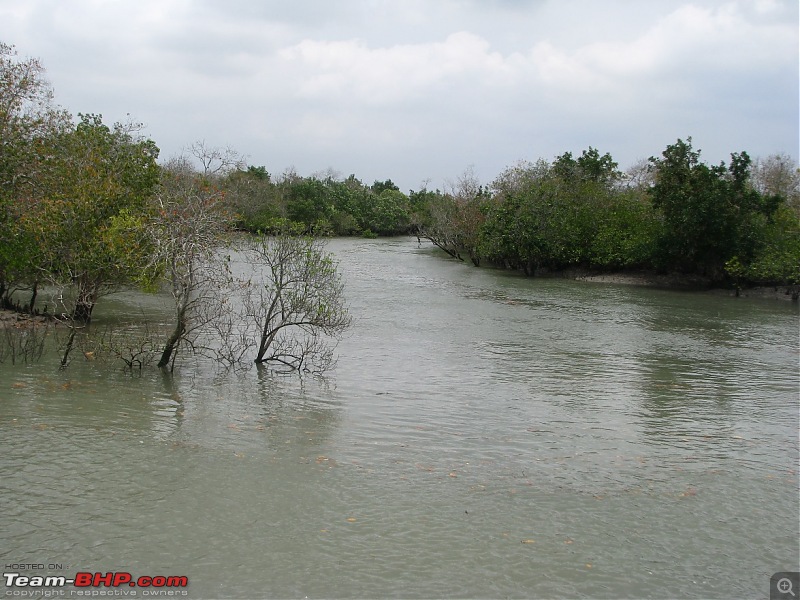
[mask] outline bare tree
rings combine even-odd
[[[225,290],[231,293],[221,298],[220,301],[209,307],[209,315],[203,320],[206,324],[199,339],[194,341],[194,346],[204,354],[213,358],[227,369],[239,369],[248,363],[247,356],[252,348],[256,345],[255,334],[252,326],[243,312],[241,299],[250,297],[252,280],[236,280]]]
[[[751,170],[751,180],[755,189],[763,195],[777,195],[785,198],[787,203],[796,213],[800,215],[800,169],[792,158],[785,154],[773,154],[764,159],[760,158],[755,161]]]
[[[246,168],[246,162],[242,156],[230,147],[222,148],[206,146],[206,141],[203,140],[192,143],[187,150],[190,155],[197,159],[202,167],[202,175],[206,177],[222,177],[234,171]]]
[[[451,195],[437,194],[429,200],[429,222],[420,226],[419,237],[426,239],[453,257],[462,260],[460,238],[457,226],[457,218],[458,206]]]
[[[424,237],[453,257],[463,260],[461,253],[466,252],[474,266],[480,265],[480,238],[481,228],[485,220],[485,204],[489,196],[476,175],[473,168],[469,167],[454,181],[449,181],[445,187],[445,194],[437,196],[430,201],[430,223],[421,228],[420,237]]]
[[[645,159],[639,159],[631,166],[626,170],[622,180],[626,187],[639,190],[648,190],[655,184],[655,172],[649,160]]]
[[[124,326],[116,325],[107,325],[100,330],[94,329],[91,335],[81,336],[78,340],[78,347],[86,360],[111,361],[121,361],[130,372],[136,370],[140,371],[154,363],[160,352],[159,334],[151,329],[150,325],[146,320],[138,323],[132,323]]]
[[[7,360],[14,364],[21,362],[26,364],[38,361],[45,352],[47,339],[52,332],[53,327],[48,323],[37,323],[29,322],[21,327],[17,327],[10,323],[0,324],[0,336],[0,365]]]
[[[244,300],[245,313],[256,330],[257,352],[255,359],[256,364],[273,363],[293,370],[315,372],[323,372],[334,364],[333,350],[335,343],[351,322],[343,294],[344,285],[333,257],[324,251],[324,242],[317,238],[283,234],[276,237],[261,236],[250,251],[254,265],[261,270],[261,280],[256,279],[248,288]]]
[[[224,288],[229,280],[227,265],[218,251],[232,219],[223,206],[223,194],[191,170],[186,161],[177,160],[165,168],[160,190],[157,194],[157,214],[151,226],[152,242],[155,248],[153,268],[164,278],[175,303],[176,317],[175,328],[167,339],[158,364],[162,368],[174,368],[175,354],[181,343],[188,340],[191,333],[209,322],[214,311],[209,309],[209,305],[217,306],[220,301],[220,290]]]

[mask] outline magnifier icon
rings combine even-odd
[[[793,584],[791,580],[787,578],[781,578],[777,583],[776,587],[778,591],[782,594],[789,594],[793,597],[796,597],[796,595],[793,591]]]

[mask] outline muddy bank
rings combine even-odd
[[[701,276],[677,274],[661,274],[643,271],[608,273],[594,273],[583,271],[567,271],[557,276],[588,282],[643,286],[670,289],[686,290],[731,297],[737,296],[736,290],[732,288],[715,287],[709,279]],[[772,299],[789,301],[796,300],[800,286],[760,286],[741,288],[738,293],[738,297]]]
[[[33,315],[25,313],[21,313],[7,309],[0,309],[0,328],[5,327],[9,327],[22,328],[40,325],[55,324],[56,322],[53,318],[48,315]]]

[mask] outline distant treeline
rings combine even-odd
[[[391,180],[365,185],[353,175],[342,181],[332,176],[320,177],[316,176],[302,177],[292,171],[282,174],[276,180],[262,167],[249,166],[246,170],[233,171],[220,183],[225,189],[239,229],[252,232],[264,231],[269,232],[285,230],[287,226],[317,235],[356,236],[372,237],[406,234],[418,230],[417,216],[428,198],[424,193],[404,194]]]
[[[746,152],[733,153],[729,164],[705,165],[690,139],[669,145],[661,154],[622,172],[611,156],[591,147],[578,157],[566,152],[552,161],[522,162],[503,171],[490,185],[482,185],[469,170],[444,190],[401,192],[391,180],[365,185],[353,175],[344,180],[283,174],[275,181],[263,166],[230,172],[222,183],[241,229],[251,231],[279,231],[289,224],[317,235],[393,235],[413,233],[427,239],[451,255],[462,260],[522,270],[528,274],[576,268],[600,270],[644,269],[702,275],[716,283],[747,284],[800,284],[800,173],[788,156],[776,155],[753,162]]]

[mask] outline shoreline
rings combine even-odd
[[[766,299],[793,301],[793,294],[797,294],[800,286],[786,285],[775,285],[743,287],[737,290],[731,288],[715,287],[710,280],[704,277],[692,275],[668,274],[658,274],[644,271],[630,272],[611,272],[607,273],[573,272],[564,272],[563,276],[578,281],[659,288],[659,289],[685,291],[731,297]]]
[[[56,320],[48,315],[32,315],[28,313],[24,313],[18,312],[12,309],[2,308],[0,311],[0,328],[5,328],[9,327],[18,328],[25,328],[33,326],[55,324]]]
[[[541,273],[535,277],[550,278],[559,278],[595,284],[606,284],[645,287],[727,297],[737,297],[751,299],[768,299],[787,302],[798,301],[792,297],[800,291],[800,285],[783,285],[757,286],[741,288],[738,293],[735,289],[718,287],[714,287],[708,279],[700,276],[677,274],[661,274],[645,271],[626,271],[599,273],[576,269]],[[0,308],[0,329],[9,328],[23,329],[43,325],[54,325],[59,322],[51,315],[31,314],[18,312],[12,309]]]

